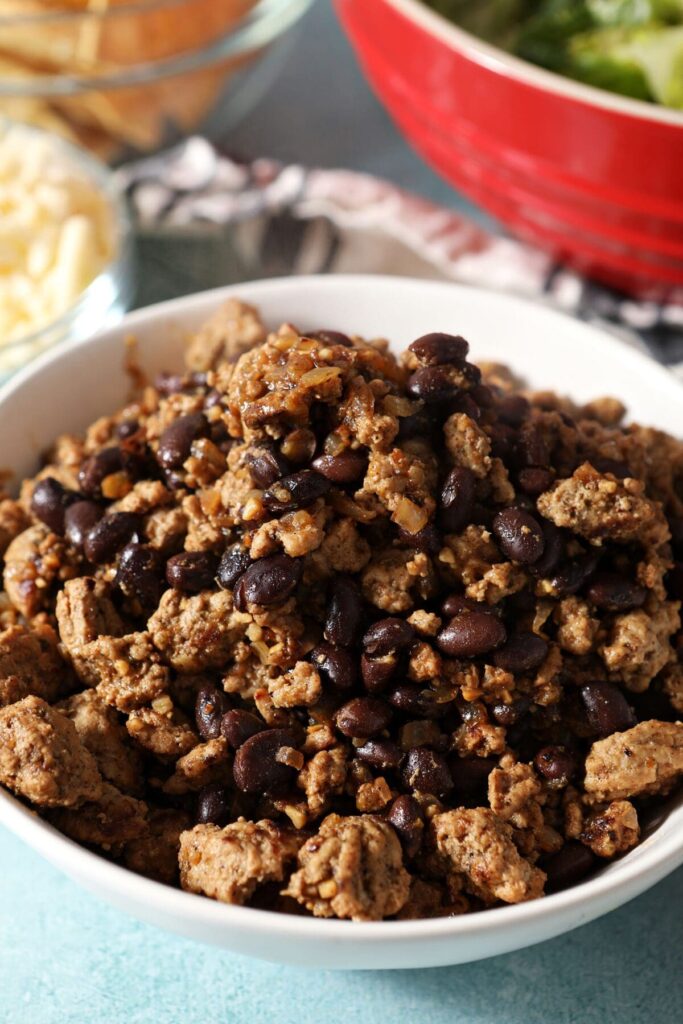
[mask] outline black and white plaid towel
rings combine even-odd
[[[193,137],[167,152],[121,167],[118,174],[136,215],[143,265],[143,302],[241,279],[302,273],[384,273],[450,280],[510,292],[549,303],[586,321],[597,322],[671,367],[683,380],[683,306],[636,301],[587,280],[557,264],[545,253],[508,237],[489,234],[458,213],[436,205],[371,176],[343,170],[312,169],[260,159],[246,165],[228,158],[203,138]]]

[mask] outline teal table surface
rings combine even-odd
[[[0,871],[2,899],[0,914],[0,1021],[4,1024],[338,1024],[584,1024],[679,1024],[683,1019],[683,868],[648,893],[601,920],[539,946],[478,963],[448,968],[415,971],[335,972],[287,968],[250,960],[166,934],[130,919],[79,889],[8,833],[0,831]]]
[[[173,936],[136,922],[83,891],[0,828],[0,872],[2,900],[0,915],[0,1021],[4,1024],[332,1024],[413,1024],[679,1024],[683,1019],[683,868],[636,900],[596,922],[541,945],[474,964],[426,971],[309,971],[266,964]]]
[[[629,905],[591,925],[537,947],[476,964],[434,970],[336,973],[298,970],[252,961],[166,934],[136,922],[80,890],[0,828],[0,1024],[337,1024],[669,1024],[683,1023],[683,869]],[[321,0],[311,8],[274,97],[267,97],[228,141],[230,150],[248,156],[269,155],[313,165],[346,166],[383,175],[434,200],[468,208],[405,146],[363,81],[346,42],[337,29],[328,0]]]

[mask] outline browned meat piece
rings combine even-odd
[[[116,711],[104,703],[95,690],[87,690],[76,694],[61,702],[58,707],[61,712],[72,720],[83,743],[93,756],[103,777],[123,792],[138,795],[143,791],[143,765],[139,754],[133,747]]]
[[[286,868],[294,859],[301,841],[296,833],[282,829],[269,820],[250,822],[242,818],[222,829],[215,825],[199,825],[181,834],[179,859],[181,885],[184,890],[202,894],[223,902],[242,905],[247,902],[259,886],[267,882],[281,882],[285,878]]]
[[[508,903],[516,903],[536,898],[543,894],[545,874],[520,855],[514,842],[513,829],[487,808],[451,810],[436,816],[432,823],[437,849],[446,859],[450,870],[466,876],[468,890],[488,903],[498,900]]]
[[[29,696],[20,701],[0,710],[0,782],[18,795],[42,807],[75,807],[87,800],[98,799],[103,784],[94,758],[83,744],[73,723],[39,697]]]
[[[657,793],[670,789],[679,775],[683,774],[683,722],[670,723],[652,720],[643,722],[624,732],[616,733],[594,743],[586,760],[585,790],[594,802],[618,800],[630,797]]]
[[[0,557],[4,554],[11,542],[21,533],[29,527],[30,523],[25,511],[20,503],[10,498],[0,499]]]
[[[14,606],[28,619],[48,607],[57,583],[68,579],[75,574],[69,561],[67,549],[63,541],[42,524],[29,528],[14,538],[5,552],[4,587]]]
[[[187,754],[199,744],[199,738],[181,714],[174,710],[170,698],[161,697],[157,705],[167,703],[171,706],[169,711],[152,707],[144,707],[131,712],[126,723],[126,728],[131,738],[143,748],[162,760],[174,761]]]
[[[643,483],[631,478],[621,481],[610,475],[597,472],[589,463],[583,463],[570,478],[560,481],[550,490],[540,496],[537,503],[539,511],[557,526],[569,529],[596,544],[608,540],[619,543],[630,543],[636,541],[653,546],[667,541],[669,532],[660,506],[645,496]]]
[[[172,589],[165,592],[157,610],[149,620],[148,626],[154,645],[178,672],[195,673],[211,668],[220,668],[226,664],[236,643],[244,636],[245,623],[233,609],[232,594],[227,591],[184,596],[178,591]]]
[[[49,626],[37,624],[31,629],[15,624],[0,633],[0,706],[10,704],[32,694],[42,698],[48,702],[56,701],[69,684],[70,671],[58,653],[56,632]]]
[[[407,901],[410,887],[410,876],[403,866],[401,846],[392,827],[379,818],[369,815],[346,817],[333,814],[325,818],[317,834],[303,845],[298,855],[299,869],[291,877],[284,893],[298,901],[317,917],[336,917],[361,921],[380,920],[398,913]]]
[[[230,299],[222,305],[192,338],[185,355],[185,361],[188,368],[193,371],[204,371],[215,368],[223,361],[233,361],[244,352],[265,341],[266,331],[257,310],[253,307],[236,299]]]
[[[124,851],[124,864],[131,870],[153,879],[170,885],[178,883],[179,871],[178,858],[180,843],[180,834],[190,826],[190,818],[185,812],[172,809],[156,809],[149,812],[145,829],[140,836],[127,842]]]
[[[596,855],[606,858],[610,858],[627,851],[638,843],[640,836],[640,829],[636,810],[630,802],[625,800],[614,801],[605,809],[595,813],[588,818],[579,837]]]
[[[124,844],[139,837],[145,832],[147,808],[145,803],[122,793],[109,783],[103,783],[101,795],[96,799],[81,805],[78,809],[58,809],[50,813],[50,820],[58,829],[78,842],[116,851]]]

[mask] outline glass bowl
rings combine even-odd
[[[152,151],[197,128],[214,112],[213,129],[224,132],[237,121],[272,81],[283,49],[276,47],[266,60],[260,59],[308,7],[313,0],[2,0],[0,7],[0,114],[52,130],[110,160],[134,153]]]
[[[80,294],[75,302],[56,318],[38,329],[3,344],[0,336],[0,382],[4,381],[19,368],[47,349],[58,344],[65,345],[88,336],[98,329],[111,326],[120,320],[130,304],[134,289],[134,264],[132,228],[125,199],[117,185],[112,171],[89,153],[57,136],[27,125],[18,125],[0,117],[0,132],[9,129],[44,139],[57,154],[61,154],[83,175],[93,181],[110,206],[112,230],[112,255],[108,262]]]

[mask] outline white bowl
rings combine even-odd
[[[349,277],[293,278],[239,285],[155,306],[130,315],[120,326],[67,349],[49,352],[23,370],[0,391],[0,464],[23,476],[34,471],[39,454],[60,431],[76,431],[126,401],[130,384],[124,370],[123,338],[132,333],[138,338],[142,365],[151,373],[179,366],[185,338],[228,296],[235,295],[259,305],[270,326],[288,320],[309,331],[325,327],[390,338],[399,350],[418,335],[435,329],[462,333],[471,341],[474,358],[507,361],[534,385],[554,388],[582,401],[608,392],[626,400],[632,417],[673,432],[680,431],[683,387],[661,366],[600,331],[544,308],[512,298],[447,284],[391,278]],[[242,953],[284,963],[327,968],[400,968],[440,966],[470,961],[514,950],[558,935],[606,913],[646,890],[683,862],[683,802],[677,802],[662,825],[638,847],[593,878],[566,891],[532,902],[449,919],[365,924],[304,918],[226,905],[167,887],[111,864],[61,835],[5,792],[0,792],[0,821],[71,878],[123,910],[163,928]]]

